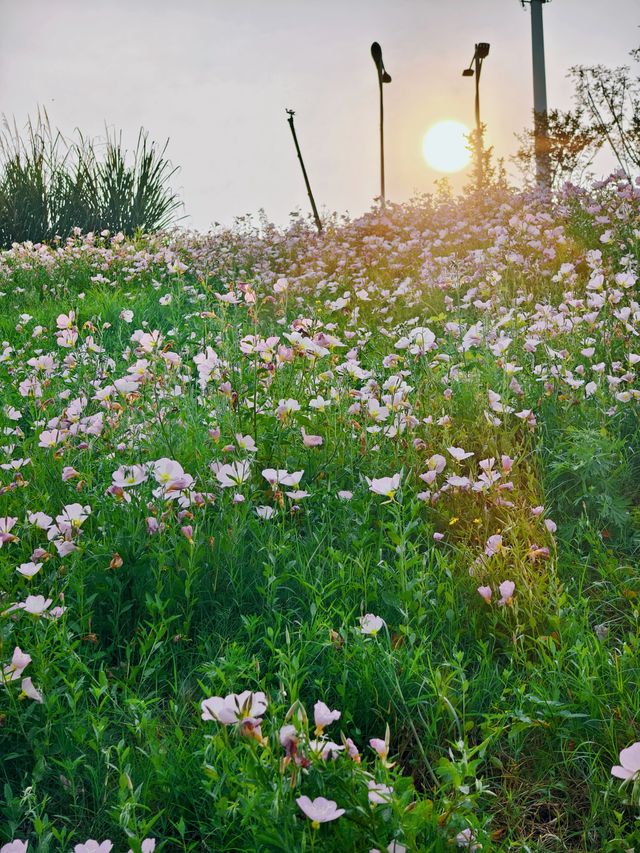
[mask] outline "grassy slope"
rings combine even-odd
[[[16,644],[33,657],[28,673],[45,701],[21,699],[15,682],[2,692],[0,840],[29,837],[34,850],[66,850],[89,837],[113,839],[117,851],[154,835],[169,850],[267,850],[384,848],[393,837],[417,850],[448,850],[458,831],[470,826],[485,849],[618,850],[634,842],[634,811],[609,778],[620,749],[639,739],[638,630],[638,400],[618,404],[604,381],[592,397],[566,384],[556,370],[605,359],[608,373],[635,348],[634,337],[612,313],[563,331],[542,329],[543,346],[532,354],[525,345],[539,300],[557,308],[569,287],[550,278],[570,258],[578,269],[570,291],[588,296],[588,249],[603,249],[607,282],[638,254],[638,238],[622,222],[611,246],[599,243],[603,227],[578,203],[567,213],[534,208],[541,247],[508,218],[526,221],[527,206],[514,200],[512,210],[495,215],[509,237],[499,256],[469,261],[470,249],[500,244],[494,232],[474,233],[473,214],[463,208],[436,212],[448,230],[434,255],[457,254],[419,280],[422,246],[439,246],[429,210],[398,209],[387,224],[375,221],[330,233],[322,250],[306,235],[225,235],[206,258],[187,239],[173,247],[187,267],[179,272],[142,242],[147,268],[108,259],[104,283],[91,281],[99,266],[88,251],[50,272],[8,257],[0,335],[14,350],[0,365],[4,404],[21,410],[19,422],[4,418],[9,457],[31,457],[15,487],[2,492],[2,515],[18,517],[17,536],[0,550],[0,580],[6,606],[30,593],[64,598],[67,611],[57,620],[10,614],[0,617],[2,661],[7,663]],[[102,408],[90,397],[137,362],[130,336],[144,321],[183,362],[173,368],[156,353],[145,353],[147,376],[136,392],[115,394],[101,436],[68,436],[54,449],[38,447],[38,436],[70,401],[86,395],[91,415]],[[291,703],[300,699],[310,715],[318,698],[343,714],[329,731],[338,743],[340,729],[358,744],[366,764],[315,761],[309,773],[282,772],[278,730]],[[275,370],[238,348],[242,334],[283,335],[296,317],[307,317],[352,347],[368,377],[339,374],[348,347],[332,348],[317,360],[298,355]],[[131,490],[131,504],[105,492],[118,465],[177,459],[209,500],[180,519],[175,503],[151,496],[152,482]],[[479,474],[478,459],[513,457],[508,508],[491,493],[451,489],[432,505],[417,498],[428,458],[436,452],[448,457],[447,473]],[[200,717],[200,700],[246,689],[265,690],[271,703],[262,731],[272,739],[266,748]],[[50,545],[42,570],[29,582],[14,572],[47,537],[24,521],[28,510],[56,514],[75,501],[92,507],[73,552],[61,558]],[[416,417],[403,432],[385,437],[365,410],[349,411],[359,396],[381,398],[383,381],[402,369],[409,388],[398,411]],[[313,833],[293,802],[300,793],[335,799],[349,814]],[[218,487],[209,462],[253,459],[243,504]],[[297,501],[270,490],[260,471],[265,467],[305,470],[300,486],[311,494]],[[414,318],[437,334],[434,352],[418,356],[394,346]],[[50,352],[56,361],[38,399],[20,396],[19,383],[34,372],[26,360]],[[226,364],[204,392],[198,386],[192,357],[210,345]],[[493,426],[486,416],[488,390],[537,417],[535,431],[509,411]],[[397,788],[393,806],[367,807],[364,768]],[[511,606],[485,605],[475,587],[509,579],[517,584]],[[56,316],[75,309],[80,340],[68,350],[55,345]],[[370,492],[365,479],[403,472],[402,486],[392,503]],[[257,303],[225,305],[213,295],[240,281],[256,287]],[[449,322],[484,323],[482,343],[463,352]],[[382,737],[388,723],[395,768],[385,769],[366,745],[370,737]],[[506,356],[493,351],[492,327],[502,308],[514,311],[504,328],[512,340]],[[358,616],[370,612],[383,617],[389,628],[373,639],[358,633]],[[334,301],[361,286],[371,293],[356,315]],[[258,453],[224,450],[238,432],[255,436]],[[292,397],[303,407],[281,422],[274,414],[279,400]],[[554,537],[529,510],[541,504],[559,527]],[[507,549],[493,557],[483,555],[486,540],[500,531]],[[446,447],[462,447],[476,455],[456,467]],[[325,439],[321,448],[304,448],[300,428]],[[325,413],[307,407],[310,398],[335,396]],[[160,533],[149,537],[144,523],[152,515],[164,524]],[[389,296],[406,275],[413,277],[408,295]],[[620,203],[605,193],[600,203],[611,218]],[[273,281],[289,276],[289,293],[274,296]],[[515,393],[505,361],[521,367]],[[462,298],[473,285],[486,309]],[[256,505],[276,508],[270,521],[256,516]],[[531,560],[531,546],[549,547],[549,556]],[[403,360],[385,369],[381,359],[395,351]],[[63,466],[73,466],[78,475],[62,481]],[[524,260],[508,260],[520,240]],[[131,325],[119,318],[123,308],[135,312]],[[596,355],[580,356],[593,337]],[[340,489],[353,491],[352,501],[337,498]],[[436,286],[437,268],[451,277]],[[90,333],[100,351],[85,347]],[[467,234],[456,226],[467,215]]]

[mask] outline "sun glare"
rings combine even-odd
[[[428,165],[436,171],[452,173],[462,170],[469,164],[471,156],[467,146],[466,136],[469,132],[468,128],[460,122],[451,120],[443,120],[432,126],[424,136],[422,148],[424,158]]]

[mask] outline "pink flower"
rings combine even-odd
[[[21,564],[16,570],[25,577],[31,578],[41,570],[43,564],[30,561]]]
[[[258,517],[264,520],[270,520],[274,516],[275,512],[274,508],[269,506],[256,506],[255,510]]]
[[[114,486],[123,488],[127,488],[138,485],[148,479],[148,472],[146,467],[142,465],[134,465],[132,466],[120,466],[112,475],[112,481]]]
[[[32,658],[16,646],[13,653],[11,663],[4,666],[2,673],[2,681],[5,683],[15,680],[21,677],[22,673],[31,662]]]
[[[507,455],[502,454],[501,459],[502,470],[506,473],[510,472],[512,468],[514,460]]]
[[[303,439],[303,443],[305,447],[309,448],[321,446],[323,443],[323,438],[318,435],[307,435],[303,427],[301,431]]]
[[[515,582],[508,580],[502,582],[499,586],[499,591],[502,597],[498,602],[499,605],[506,605],[511,603],[512,599],[515,589]]]
[[[74,503],[65,506],[61,514],[56,517],[56,520],[59,532],[63,534],[74,530],[78,530],[91,513],[91,507],[87,505],[83,506],[78,503]]]
[[[503,543],[502,536],[498,534],[490,536],[486,543],[485,550],[485,554],[488,556],[493,556],[497,554],[503,550]]]
[[[474,452],[466,452],[463,448],[452,446],[447,448],[448,451],[456,461],[460,462],[474,455]]]
[[[349,757],[357,763],[360,763],[360,754],[357,747],[351,738],[345,738],[345,744]]]
[[[236,433],[235,437],[239,447],[247,451],[252,453],[257,451],[257,447],[253,438],[251,435],[244,436],[240,433]]]
[[[41,529],[45,530],[49,528],[54,520],[49,516],[43,512],[28,512],[27,517],[29,523],[34,525]]]
[[[26,853],[28,845],[28,841],[24,841],[16,839],[4,845],[0,848],[0,853]]]
[[[12,517],[7,516],[3,517],[0,517],[0,548],[6,543],[16,541],[17,537],[10,532],[18,521],[17,517]]]
[[[289,487],[294,487],[298,485],[304,473],[303,470],[291,473],[288,472],[282,469],[264,469],[262,472],[262,476],[268,481],[271,486],[281,485]]]
[[[490,605],[492,598],[492,590],[490,586],[481,586],[477,588],[477,591],[482,598]]]
[[[113,849],[113,844],[110,840],[106,840],[101,843],[89,838],[85,843],[75,845],[74,849],[74,853],[108,853]]]
[[[253,693],[247,690],[239,694],[231,694],[225,697],[214,696],[202,701],[201,706],[203,720],[214,720],[225,725],[232,725],[236,723],[247,724],[254,727],[259,725],[267,707],[266,695],[262,692]]]
[[[475,842],[475,836],[471,828],[467,827],[456,835],[456,843],[458,847],[467,849],[473,853],[478,850],[481,849],[482,845]]]
[[[381,783],[377,783],[373,780],[371,780],[367,783],[368,791],[368,799],[371,804],[382,804],[389,803],[394,789]]]
[[[337,808],[337,802],[322,797],[318,797],[312,800],[307,796],[302,796],[296,799],[296,802],[306,817],[312,821],[312,826],[317,829],[321,823],[329,822],[337,819],[345,813],[345,809]]]
[[[7,610],[3,611],[2,615],[21,609],[32,615],[40,616],[48,609],[52,602],[51,598],[46,599],[41,595],[30,595],[22,602],[17,602],[11,605]]]
[[[75,477],[79,477],[80,473],[76,469],[71,466],[64,466],[62,473],[62,481],[67,481]]]
[[[314,710],[315,734],[319,736],[323,733],[324,728],[341,717],[341,712],[337,710],[330,710],[328,706],[322,701],[318,701],[315,703]]]
[[[142,841],[141,847],[142,853],[151,853],[155,850],[156,844],[156,840],[153,838],[147,838]],[[134,853],[131,849],[127,853]]]
[[[382,495],[392,499],[400,486],[400,474],[398,473],[391,477],[375,478],[372,479],[366,478],[370,491],[376,494]]]
[[[369,740],[369,744],[377,753],[382,760],[386,760],[389,751],[389,747],[388,743],[384,740],[377,738],[373,738]]]
[[[250,477],[250,465],[247,461],[235,462],[229,464],[222,464],[218,462],[211,463],[210,467],[219,483],[222,488],[237,488]]]
[[[360,630],[363,635],[376,636],[385,624],[384,620],[380,617],[370,613],[359,618],[360,626]]]
[[[43,702],[43,698],[41,694],[34,686],[30,677],[22,678],[21,687],[21,691],[29,698],[41,704]]]
[[[619,756],[620,764],[611,768],[611,773],[614,777],[625,780],[635,780],[639,778],[640,770],[640,742],[636,742],[629,747],[621,751]]]

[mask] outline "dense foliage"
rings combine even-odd
[[[165,157],[166,147],[158,148],[141,130],[134,151],[128,154],[120,137],[110,133],[104,145],[81,136],[70,141],[52,129],[44,112],[28,123],[23,133],[6,123],[0,136],[0,247],[9,248],[15,242],[64,240],[78,228],[85,232],[106,230],[132,235],[139,230],[153,230],[165,227],[172,221],[181,203],[170,187],[170,181],[176,171]]]
[[[502,190],[457,200],[428,198],[327,226],[321,237],[297,220],[285,231],[244,220],[211,234],[163,233],[127,240],[120,234],[78,234],[51,246],[23,243],[0,255],[2,428],[0,555],[1,770],[0,839],[11,850],[48,851],[232,851],[623,850],[639,844],[639,716],[640,389],[639,188],[619,175],[589,190],[567,190],[557,199]]]

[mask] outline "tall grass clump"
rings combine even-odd
[[[107,230],[131,235],[138,231],[150,232],[168,226],[181,203],[169,185],[177,170],[165,156],[167,144],[161,147],[150,141],[147,133],[141,129],[134,149],[129,153],[123,145],[121,134],[109,133],[104,144],[78,134],[76,139],[68,139],[52,127],[45,112],[39,112],[35,119],[29,119],[23,131],[5,119],[0,134],[0,243],[4,248],[19,242],[45,242],[68,237],[76,228],[86,233]]]

